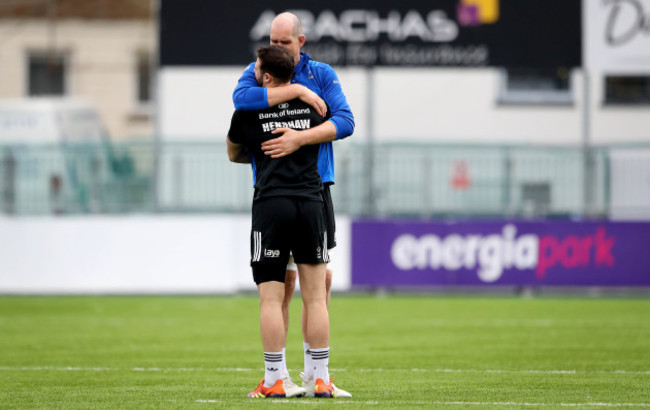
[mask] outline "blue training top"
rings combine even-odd
[[[301,52],[301,58],[295,69],[290,83],[297,83],[307,87],[326,101],[330,108],[331,116],[330,120],[336,128],[336,139],[341,139],[349,136],[353,133],[355,124],[353,115],[348,104],[335,71],[327,64],[311,60],[308,54]],[[269,108],[267,89],[258,85],[254,72],[255,63],[250,63],[241,76],[233,93],[233,101],[236,109],[247,110],[259,110]],[[335,183],[333,148],[331,142],[320,144],[318,163],[319,174],[323,183]],[[256,167],[253,161],[253,171],[255,179]]]

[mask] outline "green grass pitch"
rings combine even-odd
[[[246,394],[254,388],[264,374],[258,320],[258,302],[255,295],[237,296],[153,297],[0,297],[0,408],[7,409],[114,409],[313,408],[327,407],[480,409],[489,408],[650,408],[650,300],[607,298],[549,298],[418,296],[368,296],[334,295],[331,305],[331,372],[336,384],[354,394],[352,399],[246,399]],[[298,294],[292,308],[292,323],[288,343],[288,364],[295,380],[302,369],[302,342],[299,329]]]

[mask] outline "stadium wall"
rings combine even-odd
[[[571,72],[572,100],[569,104],[516,104],[500,102],[500,70],[492,68],[468,69],[375,68],[370,83],[368,71],[358,68],[339,68],[337,72],[355,117],[356,126],[353,138],[358,141],[366,141],[371,129],[375,140],[385,142],[419,141],[424,142],[481,144],[516,143],[570,146],[579,146],[584,139],[583,76],[577,69]],[[213,140],[225,138],[233,110],[231,95],[244,67],[165,67],[159,71],[159,133],[164,141]],[[596,145],[626,142],[650,142],[650,115],[646,106],[633,109],[604,105],[603,77],[591,77],[589,117],[590,126],[589,133],[590,142]],[[372,96],[373,113],[368,112],[368,100]],[[373,84],[372,94],[368,90],[367,84]]]
[[[554,288],[568,287],[593,288],[650,288],[650,256],[645,250],[650,231],[649,222],[573,221],[524,221],[508,220],[445,222],[424,220],[356,219],[337,217],[338,244],[330,267],[334,270],[333,291],[382,289],[427,290],[438,288],[452,291],[462,286],[486,291],[505,287]],[[239,292],[256,292],[249,265],[250,216],[246,214],[221,214],[205,216],[74,217],[52,218],[0,218],[0,245],[3,251],[0,261],[0,294],[229,294]]]
[[[230,214],[209,216],[147,216],[127,217],[4,218],[0,219],[0,247],[3,251],[0,260],[0,294],[216,294],[255,290],[249,265],[249,250],[250,216],[245,214]],[[337,218],[338,245],[332,267],[336,272],[333,282],[333,290],[345,290],[350,288],[349,218]]]

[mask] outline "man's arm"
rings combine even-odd
[[[318,77],[323,97],[329,106],[331,113],[331,118],[328,120],[336,127],[336,134],[335,139],[341,139],[350,136],[354,131],[355,124],[353,115],[341,86],[340,82],[336,73],[329,65],[320,63],[318,67]]]
[[[235,111],[232,115],[230,127],[228,131],[226,139],[227,145],[227,151],[230,162],[241,163],[250,163],[251,161],[249,152],[244,145],[240,144],[239,145],[241,133],[242,111]]]
[[[335,125],[329,121],[324,122],[324,123],[309,129],[299,131],[288,128],[281,128],[275,129],[272,133],[280,137],[265,141],[262,145],[262,149],[266,155],[276,158],[283,157],[297,151],[302,145],[310,145],[333,141],[337,135],[337,131]]]
[[[285,87],[265,88],[258,85],[254,72],[254,64],[249,65],[240,78],[232,96],[235,108],[247,111],[265,109],[271,106],[297,98],[314,107],[321,116],[325,116],[327,110],[325,101],[312,91],[306,87],[298,84],[292,84]]]
[[[236,163],[251,163],[249,151],[241,144],[234,143],[227,137],[227,148],[228,156],[230,161]]]
[[[325,101],[310,89],[300,84],[291,84],[286,86],[281,87],[267,88],[267,95],[269,107],[297,98],[310,105],[315,108],[318,114],[325,117],[327,111],[327,107]]]
[[[236,110],[249,110],[247,111],[265,109],[269,107],[267,99],[267,89],[259,86],[255,77],[254,70],[255,63],[251,63],[244,71],[238,82],[232,96],[233,101]]]
[[[323,94],[330,107],[331,116],[328,121],[308,130],[297,131],[283,128],[274,130],[273,134],[280,134],[281,136],[263,143],[262,148],[265,154],[277,158],[291,154],[304,145],[318,144],[348,137],[353,133],[355,125],[354,118],[335,71],[328,65],[319,66],[320,71],[319,80]]]

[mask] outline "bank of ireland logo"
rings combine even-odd
[[[287,109],[289,106],[289,104],[285,102],[286,103],[282,103],[277,106],[281,109]]]
[[[460,0],[457,9],[457,17],[459,25],[464,26],[477,26],[483,24],[491,24],[496,22],[499,18],[499,0]]]

